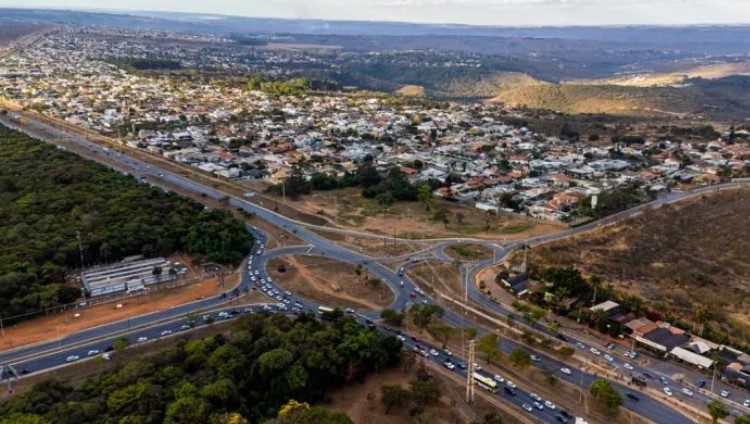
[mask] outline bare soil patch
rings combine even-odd
[[[328,305],[349,308],[379,310],[385,308],[394,301],[394,296],[384,281],[380,281],[376,283],[363,267],[358,275],[356,266],[326,258],[317,256],[285,256],[269,261],[267,270],[269,274],[280,286],[301,296]],[[280,267],[284,267],[284,272],[279,271]]]

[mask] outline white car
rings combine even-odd
[[[746,407],[750,407],[750,399],[745,399],[743,403],[743,406]]]
[[[191,328],[190,326],[186,324],[187,325],[182,325],[180,328],[181,331],[189,330]]]
[[[79,358],[79,356],[75,355],[71,355],[66,358],[66,362],[74,362],[78,360]]]
[[[533,403],[533,406],[540,410],[540,411],[544,409],[544,406],[539,402],[537,401]]]
[[[164,330],[161,332],[161,336],[167,336],[173,333],[172,332],[171,330]]]
[[[430,350],[429,353],[434,356],[438,356],[439,354],[439,352],[435,349],[434,348]]]
[[[537,356],[532,354],[530,357],[532,361],[537,362],[541,361],[540,357]]]
[[[604,354],[604,358],[609,362],[615,361],[614,360],[614,359],[611,355],[607,353],[608,354]]]
[[[506,386],[515,389],[517,387],[516,384],[509,380],[506,381]]]
[[[534,400],[541,403],[542,399],[538,394],[534,393],[530,393],[529,396]]]
[[[673,394],[672,390],[668,387],[664,387],[663,390],[664,393],[669,396],[673,396]]]
[[[450,361],[446,361],[444,364],[444,366],[450,370],[454,370],[455,369],[455,365],[451,362]]]
[[[552,410],[554,410],[556,409],[556,405],[552,402],[548,400],[544,402],[544,405],[548,408]]]
[[[493,379],[499,383],[503,384],[502,383],[506,380],[501,376],[496,374],[496,375],[493,376]]]
[[[570,369],[566,367],[563,367],[559,369],[563,374],[567,375],[571,375],[571,371]]]
[[[528,412],[531,413],[533,410],[532,406],[527,403],[524,403],[522,406],[523,409]]]
[[[625,363],[624,362],[623,367],[629,370],[633,370],[634,368],[631,364],[627,363]]]
[[[90,350],[87,352],[87,356],[92,356],[97,355],[101,352],[99,350],[93,349],[95,350]]]
[[[398,341],[405,342],[406,338],[405,337],[401,335],[397,335],[396,337]]]
[[[591,347],[590,350],[590,352],[596,355],[600,355],[600,351],[597,349],[593,347]]]
[[[137,339],[138,344],[139,343],[146,342],[148,339],[148,337],[144,336],[142,336]]]
[[[694,393],[690,389],[685,387],[685,388],[682,389],[682,393],[688,396],[692,397]]]
[[[720,397],[728,398],[729,396],[729,392],[726,390],[722,390],[720,394],[722,396]]]

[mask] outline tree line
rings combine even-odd
[[[114,369],[97,374],[76,388],[53,380],[38,384],[27,392],[0,405],[0,424],[19,423],[114,423],[147,424],[151,423],[190,424],[221,422],[351,424],[347,416],[307,405],[327,401],[330,389],[362,380],[367,374],[398,364],[401,357],[401,343],[392,336],[386,336],[359,324],[339,313],[331,321],[320,321],[311,315],[290,318],[280,314],[256,314],[243,317],[233,325],[229,337],[221,334],[193,341],[182,340],[174,346],[147,357],[125,361]]]
[[[130,255],[139,254],[147,256],[167,255],[178,251],[190,254],[195,260],[232,264],[240,262],[252,244],[252,238],[240,221],[224,210],[208,210],[200,203],[139,183],[132,177],[110,170],[104,166],[0,126],[0,258],[0,316],[16,315],[74,301],[81,295],[78,288],[64,285],[71,273],[89,265],[116,261]]]

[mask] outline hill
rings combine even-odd
[[[750,104],[750,76],[734,75],[711,79],[699,78],[680,78],[665,75],[660,77],[653,76],[651,80],[594,80],[554,83],[540,81],[527,76],[523,77],[514,76],[511,84],[507,83],[507,78],[496,77],[475,87],[485,87],[479,92],[463,92],[468,95],[481,93],[492,96],[491,102],[500,102],[511,107],[525,107],[533,109],[544,109],[573,114],[594,113],[649,117],[688,116],[721,120],[743,119]],[[676,85],[663,85],[666,81],[680,82]],[[716,75],[722,75],[717,69]]]
[[[0,246],[0,316],[16,315],[75,301],[80,294],[80,288],[65,286],[70,273],[87,265],[116,261],[128,255],[141,254],[146,256],[167,255],[177,251],[188,253],[198,260],[237,264],[251,247],[252,238],[241,222],[222,210],[206,210],[202,204],[149,186],[98,164],[0,126]],[[79,254],[78,233],[82,250]]]
[[[750,212],[750,187],[739,190],[723,191],[655,210],[649,210],[616,226],[609,227],[569,239],[536,247],[529,252],[529,261],[536,270],[552,266],[574,266],[587,275],[599,277],[616,289],[639,296],[657,313],[683,321],[698,334],[718,340],[725,340],[749,347],[750,331],[750,230],[746,218]]]

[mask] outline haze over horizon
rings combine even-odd
[[[121,12],[175,12],[270,18],[332,20],[406,22],[414,23],[514,26],[631,25],[646,25],[750,24],[750,2],[742,0],[705,1],[701,0],[474,0],[319,0],[312,3],[306,0],[217,0],[209,4],[198,0],[163,0],[157,5],[147,0],[132,0],[126,3],[109,0],[0,0],[0,7],[35,8]]]

